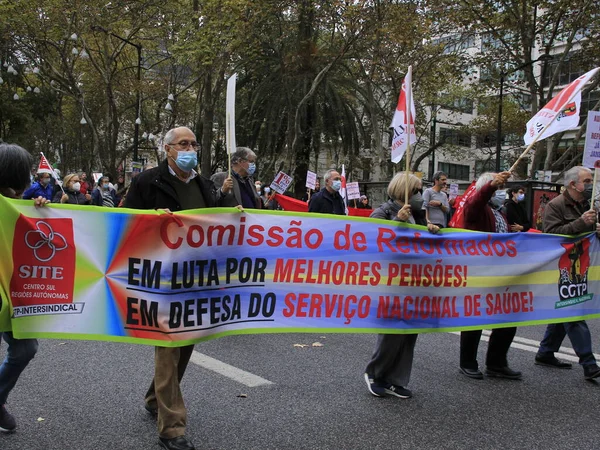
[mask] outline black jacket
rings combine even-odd
[[[140,173],[132,181],[125,202],[125,207],[136,209],[148,209],[167,208],[172,211],[179,211],[182,209],[176,192],[170,183],[173,177],[168,170],[168,162],[165,160],[156,167]],[[198,174],[191,182],[198,183],[207,207],[212,207],[221,206],[221,203],[223,195],[221,191],[217,189],[212,181]]]
[[[331,214],[346,215],[344,202],[339,194],[333,195],[324,187],[322,190],[312,196],[309,203],[309,212]]]
[[[531,226],[527,213],[523,204],[519,202],[517,203],[511,199],[507,199],[505,203],[505,213],[508,221],[508,225],[512,225],[517,224],[523,226],[523,233],[529,230]]]

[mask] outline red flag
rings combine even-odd
[[[469,199],[474,195],[475,191],[475,186],[476,182],[474,180],[462,196],[458,196],[455,201],[456,209],[455,207],[455,212],[450,221],[448,226],[452,228],[464,228],[464,206]]]
[[[55,179],[56,177],[54,171],[50,164],[42,152],[37,172],[38,174],[45,173],[51,174]]]
[[[308,206],[307,202],[301,201],[284,195],[276,194],[275,199],[284,210],[289,211],[304,212],[308,212]],[[372,210],[353,208],[348,207],[348,215],[353,216],[365,217],[369,217],[372,212]]]

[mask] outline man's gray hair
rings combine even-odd
[[[479,191],[482,187],[486,185],[491,181],[493,180],[496,174],[492,172],[486,172],[481,175],[478,179],[475,186],[476,190]]]
[[[236,147],[236,151],[232,154],[231,159],[231,163],[233,164],[237,164],[242,160],[247,160],[252,157],[256,158],[256,155],[254,151],[247,147]]]
[[[175,137],[177,129],[178,130],[184,128],[188,130],[194,132],[188,127],[183,126],[181,127],[176,127],[169,130],[168,130],[163,139],[163,144],[164,144],[168,145],[175,144],[173,141]]]
[[[568,170],[564,175],[564,187],[568,187],[571,182],[573,182],[577,183],[579,180],[580,172],[585,171],[591,172],[591,170],[583,166],[575,166]]]
[[[330,177],[331,179],[331,174],[334,172],[339,172],[335,169],[330,169],[325,173],[324,178],[325,185],[329,179]]]

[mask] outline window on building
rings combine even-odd
[[[588,61],[583,61],[579,54],[573,53],[567,57],[564,62],[560,63],[562,56],[560,55],[554,55],[553,60],[549,62],[543,77],[542,83],[544,87],[549,86],[550,81],[554,75],[554,73],[559,65],[560,64],[559,74],[556,82],[556,86],[562,86],[570,83],[586,72],[585,68],[583,67],[583,63]]]
[[[596,91],[589,92],[585,95],[582,95],[581,108],[580,116],[586,120],[587,120],[587,115],[590,110],[600,101],[600,90],[594,90]]]
[[[457,98],[450,101],[446,101],[441,107],[448,110],[464,113],[471,114],[473,113],[474,104],[473,100],[468,98],[463,97],[461,98]]]
[[[471,135],[452,128],[440,128],[439,135],[439,139],[443,141],[445,144],[466,147],[471,147]]]
[[[448,178],[458,180],[462,180],[466,181],[470,180],[469,173],[470,175],[470,168],[468,165],[464,165],[442,162],[438,162],[438,171],[441,171],[447,174]]]
[[[434,45],[443,46],[442,54],[450,54],[455,53],[461,50],[465,50],[469,48],[475,47],[475,36],[467,34],[453,34],[434,39],[430,42]]]

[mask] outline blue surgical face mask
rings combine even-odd
[[[254,163],[250,163],[250,161],[247,170],[248,175],[251,176],[255,173],[256,169],[256,164]]]
[[[332,189],[336,191],[339,191],[341,188],[342,184],[341,180],[334,180],[332,183]]]
[[[506,195],[504,191],[496,191],[496,192],[490,201],[495,209],[499,209],[501,208],[506,197]]]
[[[525,195],[524,193],[520,193],[518,194],[517,195],[517,201],[521,202],[525,199]]]
[[[196,151],[178,151],[177,156],[174,160],[176,164],[181,170],[185,172],[189,172],[195,168],[198,164]]]

